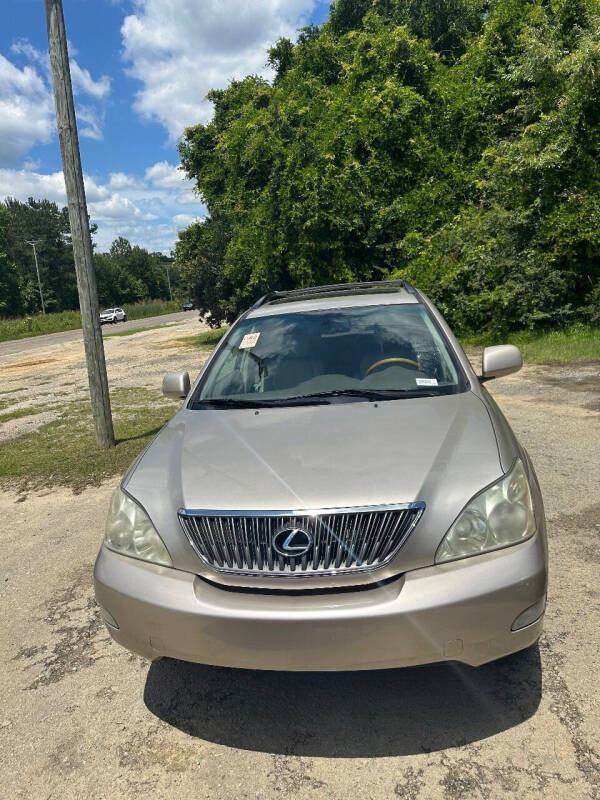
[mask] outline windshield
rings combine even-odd
[[[101,312],[103,314],[109,314],[114,313],[114,309],[107,309]]]
[[[241,407],[358,401],[447,394],[466,390],[466,384],[455,358],[423,305],[419,304],[386,305],[344,308],[302,313],[286,313],[244,319],[234,328],[200,383],[190,403],[190,408]]]

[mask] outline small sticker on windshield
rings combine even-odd
[[[255,333],[250,333],[244,335],[238,349],[244,349],[251,348],[255,346],[260,336],[260,331]]]
[[[417,386],[438,386],[438,382],[436,378],[415,378]]]

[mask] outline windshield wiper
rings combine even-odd
[[[227,398],[206,398],[196,400],[192,407],[193,409],[212,408],[218,409],[223,408],[257,408],[262,407],[266,404],[258,401],[241,399]]]
[[[292,401],[308,401],[338,397],[353,397],[370,400],[390,400],[402,397],[413,396],[417,397],[426,396],[436,396],[437,392],[408,389],[350,389],[340,389],[295,396],[287,398],[287,402]]]
[[[236,409],[310,405],[322,405],[331,403],[331,398],[340,397],[347,397],[363,399],[372,401],[381,400],[390,400],[411,397],[436,396],[437,392],[424,390],[402,389],[355,389],[349,388],[318,392],[281,398],[261,399],[211,398],[198,399],[193,405],[192,409]]]
[[[210,398],[200,399],[195,402],[192,407],[195,410],[206,408],[210,409],[261,408],[289,405],[317,405],[328,404],[328,400],[310,396],[306,398],[300,397],[267,399],[263,400],[258,400],[227,398]]]

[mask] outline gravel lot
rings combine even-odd
[[[257,673],[162,661],[152,665],[113,644],[99,621],[90,577],[114,480],[78,494],[54,488],[26,496],[0,491],[0,695],[0,784],[5,798],[136,798],[141,796],[191,798],[403,798],[407,799],[600,798],[598,666],[600,659],[598,566],[600,558],[600,364],[526,368],[518,375],[488,384],[535,462],[546,501],[552,573],[545,632],[539,647],[523,661],[512,658],[476,670],[454,665],[361,673],[323,674]],[[26,404],[47,402],[50,408],[40,415],[4,423],[0,436],[8,439],[40,424],[61,399],[85,396],[82,343],[73,341],[0,356],[1,389]],[[198,330],[198,320],[187,319],[178,325],[105,342],[112,385],[156,387],[167,369],[189,368],[193,374],[200,362],[198,353],[178,347],[174,340]]]

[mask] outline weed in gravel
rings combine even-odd
[[[215,346],[228,330],[228,327],[222,327],[217,329],[213,329],[191,336],[178,338],[176,341],[196,347],[205,348]]]
[[[112,391],[111,398],[117,444],[113,449],[101,450],[97,448],[93,422],[88,401],[73,401],[64,406],[57,419],[39,427],[36,431],[7,442],[0,447],[0,482],[22,491],[50,485],[67,485],[78,491],[114,475],[122,473],[177,409],[177,404],[167,400],[158,392],[139,388],[125,388]]]

